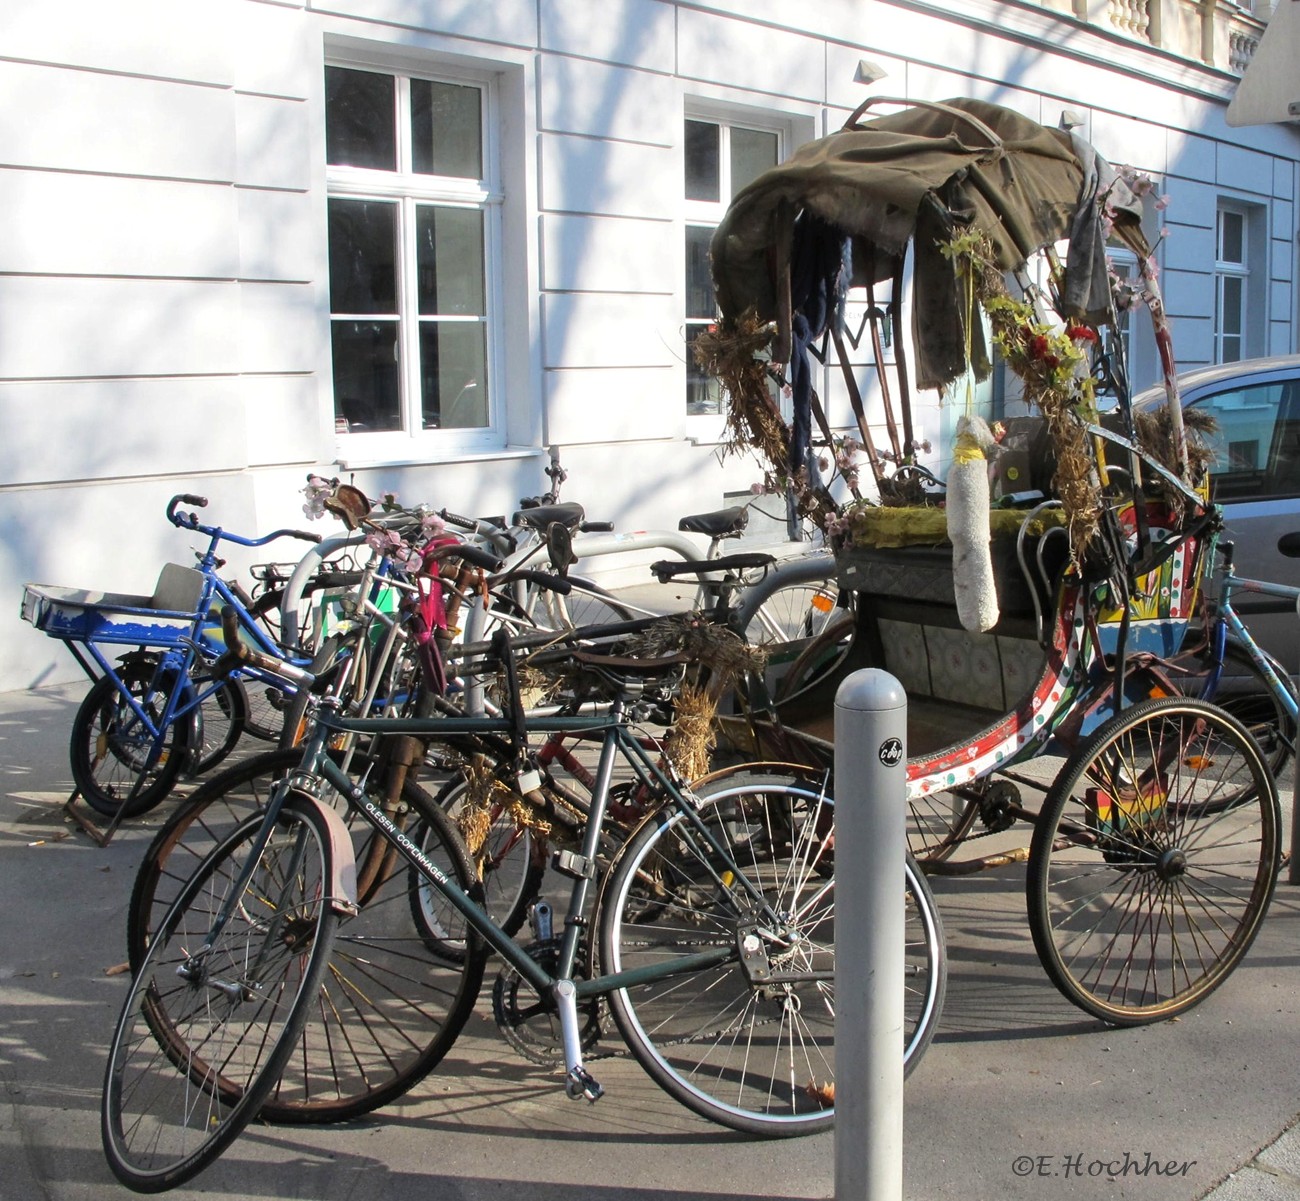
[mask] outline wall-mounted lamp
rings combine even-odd
[[[886,77],[889,73],[876,63],[862,58],[857,65],[854,75],[854,81],[859,84],[868,85],[873,84]]]
[[[1063,109],[1060,116],[1059,125],[1061,129],[1068,131],[1086,124],[1084,118],[1077,110],[1071,109]]]

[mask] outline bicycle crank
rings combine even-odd
[[[563,1067],[566,1063],[560,1016],[554,1000],[549,997],[542,997],[509,965],[502,967],[493,985],[492,1004],[494,1017],[507,1043],[529,1062],[550,1067]],[[585,1054],[594,1049],[602,1034],[602,1009],[598,997],[583,1002],[579,1007],[581,1049]],[[557,937],[530,943],[524,949],[546,972],[553,972],[557,965],[562,938]],[[583,949],[574,970],[580,975],[586,974],[586,953]]]

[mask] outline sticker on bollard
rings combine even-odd
[[[887,767],[897,766],[903,759],[903,744],[899,738],[890,738],[881,744],[878,754],[881,764]]]

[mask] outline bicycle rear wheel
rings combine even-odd
[[[1072,1003],[1112,1025],[1136,1025],[1177,1016],[1198,1003],[1226,979],[1252,943],[1269,905],[1278,863],[1280,818],[1275,784],[1255,742],[1237,720],[1205,702],[1172,698],[1143,702],[1109,720],[1075,753],[1049,791],[1033,835],[1027,877],[1029,919],[1035,947],[1052,981]]]
[[[157,930],[133,980],[110,1045],[101,1114],[102,1143],[112,1172],[127,1186],[141,1192],[164,1191],[191,1178],[220,1155],[258,1111],[276,1083],[326,971],[338,917],[328,900],[333,856],[325,820],[314,806],[290,797],[239,896],[233,894],[239,874],[262,830],[260,815],[243,823],[200,864]],[[214,918],[228,908],[226,926],[213,936]]]
[[[431,906],[419,923],[421,879],[386,845],[376,844],[371,826],[356,817],[353,831],[361,911],[339,930],[328,974],[320,984],[288,1065],[263,1106],[261,1117],[282,1124],[324,1123],[352,1119],[392,1101],[419,1083],[447,1053],[471,1012],[481,981],[486,953],[481,940],[469,938],[465,920],[447,905]],[[222,843],[237,826],[265,805],[274,787],[301,762],[299,751],[276,751],[240,763],[198,789],[159,832],[144,856],[132,896],[128,920],[128,944],[133,967],[140,963],[164,915],[197,860]],[[462,841],[425,790],[408,780],[394,816],[409,838],[465,892],[481,895],[473,865]],[[429,954],[431,934],[459,950],[455,959]],[[379,796],[380,784],[368,778],[364,787],[372,797]]]
[[[688,959],[712,948],[733,950],[723,962],[610,994],[611,1010],[632,1054],[665,1090],[699,1115],[749,1134],[790,1137],[829,1129],[834,1119],[834,961],[833,804],[823,793],[787,778],[733,779],[705,797],[700,814],[728,855],[718,856],[679,811],[645,821],[616,860],[600,914],[602,971],[628,971],[676,957]],[[937,1026],[946,982],[941,922],[926,881],[909,856],[904,1054],[907,1072],[917,1065]],[[739,944],[749,934],[763,942],[768,964],[781,983],[757,983],[739,963]],[[781,917],[785,928],[777,933],[749,915],[754,907],[740,880],[742,873]]]

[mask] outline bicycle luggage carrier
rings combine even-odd
[[[25,585],[20,616],[39,630],[61,641],[163,647],[175,646],[191,634],[204,580],[203,574],[190,568],[168,563],[164,568],[153,597],[29,583]]]

